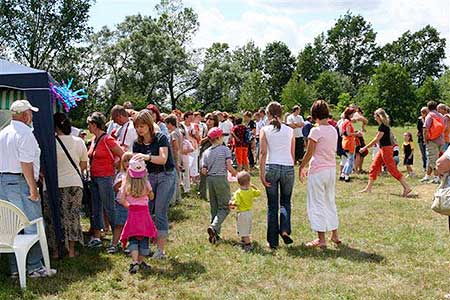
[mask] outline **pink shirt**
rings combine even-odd
[[[336,158],[337,138],[338,138],[336,129],[329,125],[319,125],[321,126],[311,128],[310,134],[308,138],[316,142],[316,146],[315,151],[310,162],[310,166],[309,173],[314,174],[323,170],[332,168],[336,168]]]
[[[134,197],[130,195],[126,195],[126,200],[129,204],[131,207],[131,205],[142,206],[148,206],[149,199],[147,194],[146,194],[139,197]],[[147,182],[147,188],[148,192],[152,192],[152,188],[149,182]],[[123,193],[125,188],[123,185],[120,192]]]

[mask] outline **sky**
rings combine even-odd
[[[193,8],[199,17],[200,27],[193,41],[193,47],[207,48],[214,42],[227,42],[231,48],[242,45],[251,40],[261,48],[273,41],[282,41],[288,45],[295,57],[306,43],[312,42],[315,36],[331,28],[337,19],[348,11],[362,15],[366,21],[370,22],[377,33],[377,44],[383,45],[396,39],[407,30],[414,32],[429,24],[436,28],[447,41],[446,52],[446,63],[450,63],[450,0],[296,0],[184,0],[184,6]],[[160,1],[150,0],[97,0],[91,9],[90,25],[96,30],[104,26],[112,27],[124,20],[125,16],[139,13],[145,15],[157,16],[153,7]]]

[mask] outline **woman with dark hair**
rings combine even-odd
[[[356,138],[358,138],[362,135],[359,131],[355,132],[352,122],[353,115],[355,114],[355,109],[351,107],[347,107],[344,112],[344,121],[342,125],[342,147],[345,152],[347,159],[343,167],[342,172],[340,176],[340,180],[342,180],[346,182],[350,182],[350,177],[349,177],[353,170],[354,160],[355,156],[356,142]]]
[[[211,128],[215,127],[219,127],[219,119],[217,115],[212,113],[209,113],[205,115],[206,130],[207,133]],[[207,200],[207,176],[201,173],[200,174],[199,191],[199,195],[201,199],[206,200]],[[206,136],[200,142],[200,146],[199,161],[203,160],[202,159],[203,154],[208,148],[212,146],[210,139]]]
[[[316,100],[311,108],[311,116],[318,126],[311,129],[308,139],[308,145],[307,150],[299,169],[299,175],[301,183],[308,174],[307,189],[307,211],[312,230],[317,232],[319,238],[306,244],[307,247],[315,247],[326,248],[325,232],[332,231],[331,241],[338,245],[342,242],[339,239],[337,230],[338,226],[338,219],[335,199],[336,167],[337,131],[328,121],[329,115],[328,104],[323,100]],[[305,167],[309,164],[309,170]]]
[[[166,125],[161,115],[160,111],[157,106],[153,104],[150,104],[146,107],[148,111],[149,110],[153,118],[154,123],[155,123],[159,126],[160,130],[161,134],[162,133],[168,137],[170,136],[170,134]]]
[[[134,157],[146,162],[150,182],[156,198],[150,204],[150,208],[153,215],[155,215],[154,221],[158,231],[157,244],[157,249],[152,257],[155,259],[161,259],[165,257],[164,251],[168,233],[169,232],[168,213],[169,204],[175,192],[176,179],[175,164],[170,147],[169,138],[160,132],[155,132],[153,124],[153,119],[149,111],[143,110],[138,113],[134,121],[138,137],[133,146],[133,152],[138,154]]]
[[[88,130],[95,136],[88,152],[88,156],[90,160],[91,190],[92,194],[92,206],[91,227],[93,230],[93,235],[87,246],[92,248],[101,247],[102,243],[100,237],[100,232],[104,227],[104,221],[103,212],[105,208],[114,235],[117,234],[115,230],[115,196],[113,186],[113,177],[115,174],[115,160],[121,158],[124,152],[121,147],[117,144],[115,139],[106,133],[106,118],[101,112],[93,112],[87,119]]]
[[[293,134],[293,129],[282,123],[282,106],[277,102],[270,102],[266,108],[269,124],[263,127],[260,132],[260,180],[265,187],[268,200],[268,213],[267,218],[268,222],[267,235],[268,246],[272,249],[276,249],[279,245],[279,237],[280,235],[286,245],[293,243],[290,236],[291,232],[291,198],[295,176],[294,171],[295,145],[295,138]]]
[[[85,145],[82,139],[71,135],[71,121],[62,113],[55,113],[53,117],[57,142],[56,144],[58,180],[58,185],[60,197],[60,209],[61,221],[64,233],[65,241],[65,247],[68,251],[69,258],[76,256],[75,247],[76,242],[83,244],[83,240],[82,229],[80,221],[80,212],[82,203],[83,189],[83,185],[80,174],[86,170],[88,157]],[[55,233],[52,222],[50,206],[46,202],[45,209],[46,221],[48,226],[46,226],[49,245],[53,250],[53,257],[59,257]],[[68,155],[64,152],[63,147],[67,150]],[[74,167],[71,161],[76,165]]]

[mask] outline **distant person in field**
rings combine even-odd
[[[427,169],[427,163],[426,148],[423,134],[424,128],[423,128],[425,121],[425,119],[429,111],[427,107],[422,107],[420,111],[420,115],[417,122],[417,132],[418,144],[421,152],[422,160],[422,166],[425,173]]]
[[[303,134],[302,129],[305,123],[303,117],[300,115],[301,109],[299,105],[295,105],[292,109],[292,113],[291,114],[287,116],[286,122],[289,127],[293,128],[294,132],[295,140],[295,163],[300,162],[301,162],[302,159],[304,155],[304,138]]]
[[[390,119],[386,112],[381,107],[374,112],[374,118],[379,125],[377,133],[374,139],[368,143],[365,147],[361,148],[360,153],[364,152],[369,148],[378,143],[378,151],[375,156],[370,167],[368,185],[360,192],[365,192],[369,193],[372,191],[373,185],[381,171],[384,164],[391,175],[400,182],[403,188],[402,197],[406,197],[411,193],[412,189],[410,188],[402,174],[398,170],[393,155],[394,140],[391,133],[390,123]]]
[[[316,100],[311,109],[312,118],[316,121],[317,126],[311,129],[307,150],[299,169],[299,174],[301,183],[308,174],[307,187],[307,211],[312,230],[317,232],[318,238],[306,244],[306,247],[314,248],[315,247],[326,248],[325,232],[332,231],[331,240],[338,246],[341,242],[338,235],[338,219],[335,199],[336,167],[336,153],[338,136],[335,127],[328,123],[329,112],[327,104],[324,100]]]
[[[414,146],[412,134],[409,132],[405,132],[403,135],[404,140],[403,145],[403,149],[404,159],[403,161],[408,173],[407,177],[413,177],[415,176],[412,168],[414,161]]]
[[[442,149],[445,152],[449,146],[450,140],[450,108],[446,105],[442,103],[437,106],[437,111],[443,116],[444,120],[444,145]]]
[[[430,101],[426,104],[429,111],[425,119],[425,122],[423,126],[423,132],[424,140],[426,148],[427,162],[427,174],[419,181],[426,183],[439,183],[440,181],[437,171],[435,170],[436,166],[436,162],[443,147],[445,142],[444,137],[445,126],[445,122],[443,117],[437,110],[438,104],[434,101]]]

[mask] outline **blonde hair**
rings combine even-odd
[[[152,137],[152,140],[155,135],[155,132],[154,121],[151,114],[149,110],[143,109],[145,110],[139,111],[135,117],[134,122],[135,127],[141,124],[147,125],[149,129],[151,139]],[[137,140],[139,144],[143,144],[144,142],[144,137],[138,134],[138,136]]]
[[[141,178],[133,178],[129,175],[128,171],[127,173],[125,187],[125,191],[126,195],[129,195],[133,197],[141,197],[147,195],[150,191],[148,187],[149,183],[147,177],[148,176],[145,176]]]
[[[380,118],[381,122],[386,126],[389,126],[390,124],[390,120],[389,116],[385,111],[383,108],[379,108],[373,113],[376,115]]]
[[[251,175],[246,171],[241,171],[236,175],[239,185],[244,186],[250,184],[251,179]]]
[[[131,152],[126,152],[122,155],[119,168],[120,173],[121,172],[125,172],[127,171],[124,167],[124,163],[127,162],[129,162],[133,156],[133,153]]]

